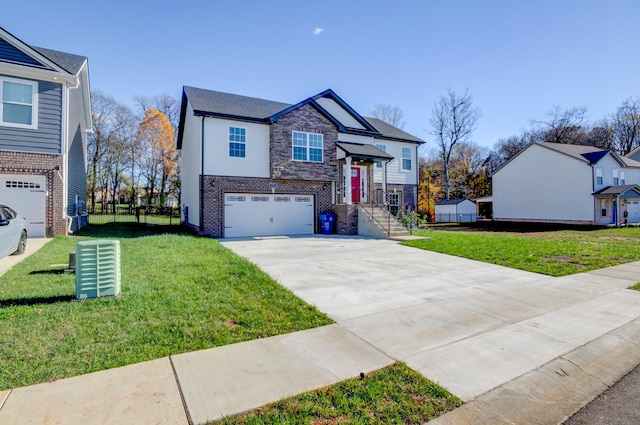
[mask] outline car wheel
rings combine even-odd
[[[27,235],[26,231],[23,231],[21,235],[21,236],[16,253],[17,254],[19,255],[24,253],[26,249],[27,239]]]

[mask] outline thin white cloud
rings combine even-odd
[[[317,27],[313,30],[312,34],[315,36],[317,36],[323,33],[325,28]]]

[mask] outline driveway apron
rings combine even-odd
[[[394,241],[353,237],[286,237],[222,241],[225,246],[254,262],[271,276],[298,296],[327,314],[340,325],[388,355],[407,364],[445,387],[467,402],[532,371],[628,323],[640,323],[640,292],[624,289],[639,280],[640,265],[636,264],[611,273],[587,274],[556,278],[404,246]]]

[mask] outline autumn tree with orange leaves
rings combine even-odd
[[[155,108],[148,108],[145,112],[144,118],[139,125],[136,139],[141,148],[140,171],[146,182],[148,206],[153,205],[161,207],[165,205],[170,182],[178,167],[177,160],[177,155],[174,145],[174,130],[167,116]]]

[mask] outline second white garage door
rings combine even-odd
[[[27,231],[29,237],[41,237],[45,236],[46,199],[46,182],[44,176],[21,175],[0,175],[0,202],[9,206],[27,219]]]
[[[239,237],[314,234],[314,199],[312,195],[277,194],[250,194],[228,193],[225,196],[224,212],[225,216],[225,237]]]

